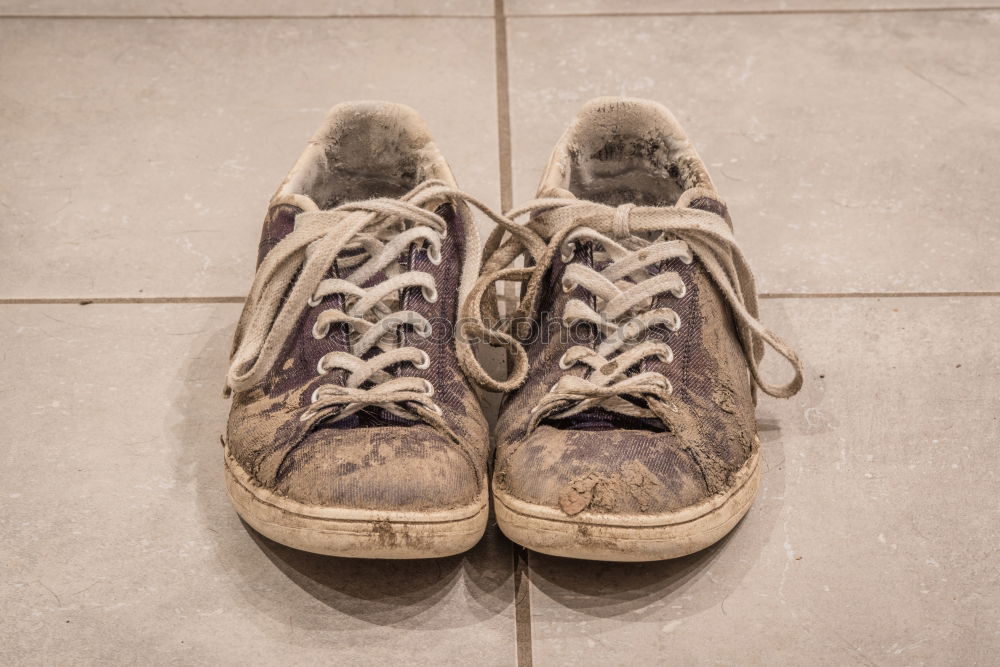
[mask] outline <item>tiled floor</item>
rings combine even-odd
[[[0,355],[3,465],[0,469],[0,663],[291,664],[995,664],[1000,653],[1000,373],[997,156],[1000,152],[1000,7],[930,0],[527,1],[479,1],[195,0],[0,0]],[[466,556],[430,562],[361,562],[309,556],[258,538],[240,523],[224,497],[218,439],[228,407],[220,395],[231,330],[248,286],[263,207],[329,105],[346,99],[383,98],[407,102],[423,112],[465,187],[496,206],[530,196],[550,147],[579,104],[598,93],[646,96],[668,103],[687,127],[734,212],[737,231],[765,293],[763,319],[795,344],[809,365],[804,392],[789,401],[762,400],[758,411],[767,469],[761,496],[737,530],[712,550],[677,561],[642,565],[595,564],[525,554],[495,531]]]

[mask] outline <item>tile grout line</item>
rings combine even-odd
[[[507,211],[512,208],[512,171],[510,105],[506,23],[504,0],[494,0],[495,14],[495,67],[498,132],[498,144],[500,179],[501,211]]]
[[[310,14],[288,15],[276,14],[242,15],[208,14],[203,15],[135,14],[66,14],[62,15],[30,14],[0,14],[0,19],[63,20],[99,20],[103,19],[118,20],[268,20],[317,19],[468,19],[489,20],[492,15],[454,14]]]
[[[938,12],[975,12],[1000,10],[1000,4],[987,6],[860,8],[724,10],[712,11],[660,11],[629,13],[625,12],[564,13],[500,14],[506,18],[533,19],[578,18],[678,17],[697,16],[757,16],[852,14],[929,13]],[[304,14],[294,15],[274,14],[244,15],[206,14],[202,15],[130,14],[0,14],[0,20],[13,19],[98,20],[102,19],[121,20],[277,20],[312,19],[489,19],[489,14],[387,14]]]
[[[498,133],[498,156],[499,160],[501,211],[509,211],[513,206],[512,178],[512,165],[509,81],[506,24],[504,0],[494,0],[496,90]],[[533,660],[531,624],[530,581],[527,550],[512,543],[514,591],[515,658],[517,667],[532,667]]]
[[[1000,291],[945,291],[943,292],[839,292],[797,293],[793,292],[785,293],[762,293],[757,296],[762,299],[813,299],[836,298],[924,298],[933,297],[995,297],[1000,296]]]
[[[530,580],[529,551],[525,548],[512,543],[512,548],[514,563],[515,632],[516,667],[532,667],[533,661],[530,598]]]
[[[655,11],[631,13],[625,12],[557,13],[511,14],[509,18],[525,19],[540,18],[546,19],[565,18],[604,18],[651,17],[746,16],[817,15],[840,14],[881,14],[904,13],[963,12],[997,11],[1000,5],[986,6],[872,8],[863,8],[841,9],[837,8],[817,9],[778,9],[699,11]]]
[[[48,298],[44,297],[36,298],[0,298],[0,305],[58,305],[65,304],[80,305],[131,304],[201,304],[226,303],[241,304],[245,302],[245,296],[233,296],[177,297],[166,296],[162,297],[104,297]]]
[[[146,304],[210,304],[214,303],[241,304],[245,302],[245,296],[207,296],[177,297],[173,296],[151,297],[85,297],[42,297],[8,298],[0,297],[0,305],[89,305]],[[761,299],[823,299],[846,298],[929,298],[1000,297],[1000,291],[949,291],[947,292],[840,292],[818,293],[762,293],[757,296]]]

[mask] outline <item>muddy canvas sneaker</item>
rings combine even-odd
[[[671,114],[657,103],[606,97],[588,103],[556,146],[536,199],[508,216],[531,216],[525,226],[503,222],[487,242],[484,271],[463,308],[465,336],[507,346],[512,369],[506,382],[488,378],[463,342],[459,352],[468,373],[486,388],[507,393],[500,415],[493,483],[496,516],[504,533],[513,540],[539,552],[588,559],[639,561],[679,557],[709,546],[728,533],[748,510],[758,488],[760,473],[752,385],[774,396],[791,396],[802,383],[797,356],[758,323],[755,287],[749,268],[734,239],[727,210],[695,151]],[[794,379],[782,387],[763,382],[757,370],[765,342],[787,358],[795,369]],[[496,282],[514,280],[521,286],[517,308],[503,321],[496,320]]]
[[[465,551],[481,539],[488,516],[487,428],[473,390],[462,375],[455,356],[453,329],[460,302],[479,273],[479,242],[469,203],[479,204],[456,189],[451,172],[414,110],[386,103],[352,103],[335,107],[272,199],[261,237],[256,277],[236,331],[227,386],[234,396],[224,444],[227,491],[240,516],[261,534],[286,545],[311,552],[351,557],[408,558],[442,556]]]

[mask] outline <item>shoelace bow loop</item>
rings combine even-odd
[[[472,354],[458,355],[468,376],[486,389],[507,393],[519,387],[527,378],[527,355],[522,342],[501,324],[495,308],[497,282],[520,281],[523,295],[510,321],[534,316],[546,274],[558,251],[567,259],[568,242],[595,233],[613,262],[601,272],[571,263],[564,274],[565,287],[582,284],[605,301],[602,318],[586,312],[592,310],[573,299],[567,303],[563,318],[580,319],[602,326],[654,295],[668,290],[681,297],[685,288],[675,273],[651,276],[623,290],[615,282],[662,260],[677,256],[689,263],[696,255],[722,294],[733,315],[745,357],[755,385],[773,397],[793,396],[802,385],[802,365],[795,352],[759,322],[755,282],[747,261],[737,245],[728,219],[687,205],[698,198],[718,199],[714,192],[696,187],[683,193],[674,207],[608,206],[592,202],[557,198],[535,200],[511,212],[485,245],[483,271],[462,311],[467,330],[494,344],[506,347],[514,365],[506,381],[491,379]],[[570,415],[597,403],[628,415],[642,409],[616,397],[616,393],[662,395],[671,389],[663,375],[644,373],[625,378],[610,388],[596,371],[607,355],[623,347],[625,340],[656,324],[664,324],[675,331],[680,322],[669,308],[638,313],[627,325],[633,333],[618,332],[595,350],[571,348],[565,355],[592,367],[589,379],[565,374],[543,402],[554,405],[577,401]],[[789,361],[795,376],[784,385],[768,384],[761,376],[759,366],[765,343]],[[623,373],[633,354],[621,353],[615,368]],[[529,268],[510,268],[522,256]],[[657,237],[656,243],[636,244],[636,239]],[[636,246],[630,250],[608,237],[618,239]],[[534,214],[527,223],[517,223],[516,218]],[[651,411],[660,413],[662,404]]]

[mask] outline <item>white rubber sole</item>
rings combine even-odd
[[[494,488],[494,504],[497,521],[504,534],[513,541],[535,551],[552,555],[581,559],[611,561],[646,561],[670,559],[694,553],[710,546],[729,533],[747,512],[758,491],[760,479],[759,449],[736,474],[733,487],[728,494],[714,496],[701,503],[674,512],[651,515],[644,514],[624,516],[585,511],[571,517],[557,509],[525,502]]]
[[[481,498],[467,506],[432,512],[383,512],[372,510],[336,508],[306,505],[287,499],[257,485],[226,451],[225,456],[225,473],[227,493],[238,514],[260,534],[289,547],[318,554],[359,558],[408,559],[441,557],[461,553],[473,547],[484,534],[489,510],[485,479]]]

